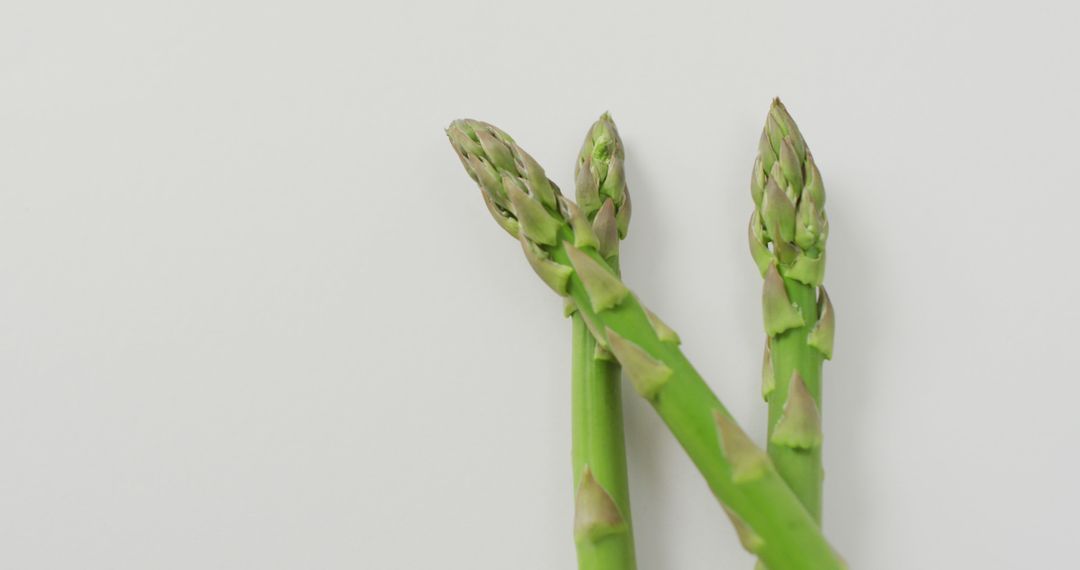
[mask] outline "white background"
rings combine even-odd
[[[5,2],[0,10],[0,567],[7,569],[572,569],[568,323],[513,244],[492,222],[442,134],[452,118],[488,119],[511,132],[569,192],[574,158],[588,124],[610,109],[626,142],[634,218],[622,261],[627,282],[684,337],[684,349],[738,418],[761,443],[759,279],[745,244],[749,173],[770,97],[781,95],[803,130],[825,176],[832,229],[827,284],[838,313],[837,358],[826,366],[826,532],[855,569],[1062,568],[1075,564],[1078,418],[1076,259],[1080,213],[1076,9],[1065,2],[855,2],[845,5],[810,2],[455,2]],[[751,564],[697,473],[647,404],[626,395],[633,501],[641,569],[749,568]]]

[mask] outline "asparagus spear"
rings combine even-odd
[[[827,570],[844,568],[839,556],[829,546],[816,523],[778,474],[766,454],[751,441],[679,349],[679,336],[639,302],[598,252],[599,240],[591,225],[574,203],[563,197],[538,164],[501,130],[480,121],[455,121],[446,132],[468,174],[477,182],[489,210],[498,224],[519,241],[530,264],[544,283],[560,295],[570,299],[599,345],[610,351],[623,367],[634,389],[650,402],[687,453],[729,515],[744,546],[772,570]],[[613,502],[592,500],[587,519],[591,532],[606,532],[626,523]]]
[[[820,415],[822,358],[831,358],[834,324],[833,308],[822,283],[825,266],[825,252],[828,224],[824,211],[825,196],[820,173],[798,128],[779,99],[773,100],[761,138],[751,180],[751,191],[755,209],[750,221],[749,238],[751,253],[763,278],[763,316],[767,335],[763,369],[763,395],[769,405],[768,452],[777,470],[814,518],[820,523],[822,502],[821,422]]]
[[[579,313],[572,310],[572,463],[575,491],[575,539],[580,570],[632,570],[636,568],[631,520],[621,397],[621,370],[609,352],[598,346]],[[581,212],[588,220],[597,239],[598,248],[613,269],[618,270],[619,240],[625,236],[630,212],[623,168],[624,153],[621,140],[610,116],[605,113],[588,130],[575,167],[576,193]],[[592,515],[599,505],[605,506],[613,517],[617,512],[620,523],[604,532],[594,532]]]

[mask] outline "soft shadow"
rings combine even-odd
[[[826,464],[824,526],[837,549],[853,564],[871,554],[863,551],[866,537],[875,531],[864,523],[874,518],[870,515],[875,507],[871,491],[872,470],[865,460],[874,442],[864,426],[869,418],[876,388],[874,356],[878,351],[875,330],[890,325],[880,320],[884,312],[875,309],[881,301],[880,280],[875,264],[891,257],[885,252],[871,250],[873,244],[864,238],[875,233],[862,225],[866,217],[857,215],[842,196],[856,190],[842,185],[829,187],[830,197],[827,207],[830,225],[830,259],[825,282],[837,313],[837,330],[835,360],[824,363],[824,420],[826,428]]]
[[[670,504],[672,486],[665,465],[663,450],[671,436],[652,408],[633,391],[628,382],[624,382],[623,399],[631,493],[631,507],[634,515],[635,533],[639,566],[643,568],[663,568],[671,558],[666,541],[650,539],[664,536],[664,529],[648,526],[664,520],[671,520],[671,515],[663,512]],[[658,222],[656,200],[660,193],[659,184],[641,167],[643,160],[629,143],[626,154],[634,158],[627,161],[626,174],[633,210],[628,238],[622,245],[622,268],[627,281],[632,289],[654,293],[664,289],[661,275],[654,271],[643,270],[649,264],[637,261],[661,255],[666,250],[665,234]],[[665,300],[651,295],[650,302],[662,307]]]

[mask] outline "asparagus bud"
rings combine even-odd
[[[593,220],[600,218],[605,225],[613,222],[619,238],[626,238],[630,216],[629,195],[625,179],[624,162],[625,158],[623,144],[614,122],[608,113],[604,113],[593,125],[588,132],[579,154],[578,162],[575,169],[576,197],[578,203],[589,218]],[[610,200],[610,211],[601,216],[601,211]]]
[[[816,520],[820,521],[822,478],[821,455],[821,359],[831,357],[834,322],[832,308],[823,286],[828,223],[824,210],[825,193],[820,172],[801,132],[782,103],[776,98],[770,108],[758,145],[758,155],[752,168],[750,190],[755,209],[750,221],[749,238],[751,256],[764,279],[762,298],[764,327],[768,337],[763,368],[762,390],[769,406],[769,453],[778,471]]]

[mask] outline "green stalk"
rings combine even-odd
[[[669,329],[658,322],[623,285],[620,301],[609,307],[610,301],[602,301],[598,312],[593,302],[604,297],[603,293],[589,292],[589,283],[596,275],[593,269],[606,270],[595,253],[568,245],[573,235],[563,235],[564,243],[552,251],[553,261],[574,267],[567,290],[585,320],[609,345],[611,351],[623,366],[636,390],[650,402],[700,471],[714,494],[726,507],[745,547],[773,570],[842,568],[841,562],[824,539],[817,525],[777,473],[762,451],[751,442],[675,343]]]
[[[580,314],[575,311],[572,315],[572,463],[575,491],[575,538],[579,570],[634,570],[636,566],[632,528],[621,397],[621,369],[609,353],[598,347]],[[629,208],[622,167],[623,153],[622,144],[611,118],[605,113],[590,129],[583,144],[575,170],[577,196],[585,198],[584,203],[597,206],[581,208],[600,240],[605,242],[609,263],[618,270],[618,240],[625,235],[625,228],[619,233],[616,222],[617,212],[625,207],[628,221]],[[599,531],[590,524],[589,515],[606,493],[623,523]]]
[[[519,241],[530,264],[542,280],[557,293],[569,299],[598,344],[610,351],[622,366],[635,390],[650,402],[687,453],[729,515],[744,546],[772,570],[831,570],[845,567],[825,539],[818,525],[776,471],[768,456],[750,440],[680,350],[678,335],[643,307],[597,250],[602,245],[587,218],[549,182],[541,167],[507,135],[491,125],[476,121],[457,121],[446,131],[468,174],[479,184],[488,209],[498,224]],[[594,493],[585,518],[591,533],[609,532],[626,523],[608,493]]]
[[[749,237],[751,253],[765,281],[763,292],[763,314],[767,338],[763,368],[762,393],[769,405],[768,452],[778,471],[817,522],[821,521],[823,472],[821,454],[822,359],[831,357],[834,325],[832,308],[822,283],[824,273],[828,223],[824,212],[825,196],[820,173],[797,126],[781,102],[775,98],[768,114],[751,180],[751,193],[756,207],[750,223]]]
[[[572,317],[574,364],[572,383],[573,470],[575,477],[575,539],[580,570],[624,570],[636,568],[629,505],[629,498],[621,400],[620,368],[616,362],[596,359],[597,344],[579,314]],[[602,493],[606,493],[618,516],[612,518],[622,521],[613,525],[595,525],[591,514],[595,502],[605,502]]]
[[[789,400],[792,374],[797,371],[801,376],[806,390],[814,401],[816,409],[820,411],[822,354],[807,344],[808,335],[816,323],[816,296],[814,288],[789,280],[785,280],[785,288],[791,301],[806,318],[807,324],[782,333],[771,340],[775,389],[771,395],[766,397],[769,407],[769,441],[767,449],[778,471],[814,518],[820,523],[821,517],[823,472],[821,454],[820,435],[809,439],[817,443],[801,446],[776,437],[776,428],[784,417],[784,403]],[[820,418],[816,426],[820,434]]]

